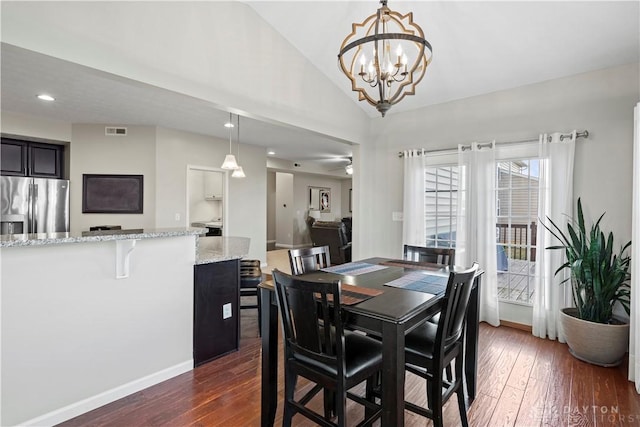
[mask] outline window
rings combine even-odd
[[[538,183],[539,163],[538,159],[522,159],[496,162],[496,213],[497,217],[496,230],[496,247],[498,278],[498,294],[501,301],[531,305],[534,290],[538,201]],[[425,167],[425,225],[426,247],[455,247],[456,231],[458,176],[458,166],[442,165]]]
[[[455,247],[455,237],[457,208],[458,166],[442,166],[438,167],[429,167],[425,168],[425,220],[426,246],[431,247],[441,247],[448,248]]]
[[[525,159],[514,161],[501,161],[496,164],[496,206],[499,206],[496,228],[497,252],[498,298],[504,301],[531,304],[534,289],[536,250],[537,215],[538,211],[538,191],[539,161],[535,159]]]

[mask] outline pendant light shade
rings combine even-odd
[[[234,171],[233,170],[232,177],[237,178],[245,178],[246,176],[243,170],[242,166],[238,166]]]
[[[234,170],[238,169],[238,165],[235,156],[232,154],[227,154],[221,168],[227,170]]]
[[[246,176],[243,170],[242,166],[238,165],[235,169],[232,174],[232,177],[237,178],[245,178]],[[241,116],[237,115],[237,132],[238,154],[238,160],[239,160],[240,138],[240,117]]]
[[[232,149],[231,145],[232,141],[231,136],[233,125],[231,121],[232,115],[230,112],[230,119],[228,124],[224,125],[229,128],[229,154],[227,154],[221,167],[222,169],[229,170],[237,170],[238,166],[235,156],[232,153]]]

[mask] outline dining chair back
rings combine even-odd
[[[463,338],[467,311],[474,278],[479,265],[475,262],[470,269],[450,273],[444,297],[442,303],[440,318],[437,324],[425,322],[405,336],[405,348],[406,370],[427,379],[427,391],[428,409],[406,402],[407,409],[432,419],[435,427],[442,427],[443,423],[442,410],[443,405],[453,393],[457,393],[461,424],[468,427],[463,382]],[[454,359],[455,374],[452,378],[449,374],[445,380],[444,372]]]
[[[260,260],[248,259],[240,259],[240,309],[258,309],[258,332],[260,335],[261,327],[261,318],[260,295],[258,287],[263,280],[260,264],[261,264]],[[255,297],[255,303],[253,303],[253,299],[251,298],[247,301],[247,297]]]
[[[361,334],[345,332],[340,315],[341,305],[341,284],[339,280],[307,280],[280,272],[276,269],[272,272],[283,330],[285,353],[285,401],[283,425],[290,426],[292,418],[298,412],[321,426],[344,426],[346,422],[346,397],[365,405],[365,424],[372,422],[381,415],[380,407],[373,402],[373,380],[382,367],[382,348],[379,342]],[[321,390],[332,392],[326,396],[335,397],[335,411],[338,423],[331,422],[325,401],[325,417],[305,406]],[[299,375],[315,383],[313,387],[298,400],[294,399],[295,386]],[[367,379],[367,394],[365,398],[348,393],[347,390]]]
[[[317,247],[294,249],[289,250],[289,258],[292,275],[299,275],[307,272],[320,270],[320,269],[331,266],[330,254],[328,246],[321,246]]]
[[[403,258],[405,260],[445,265],[453,267],[455,263],[455,249],[451,248],[439,248],[404,245]]]

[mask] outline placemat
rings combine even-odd
[[[440,270],[444,267],[437,264],[423,263],[414,261],[402,260],[393,260],[389,261],[385,261],[380,263],[382,265],[402,267],[404,268],[425,270],[436,271]]]
[[[443,276],[426,274],[417,272],[414,272],[407,274],[400,278],[384,284],[388,286],[423,292],[435,295],[444,292],[448,281],[448,277]]]
[[[321,269],[322,271],[346,275],[354,276],[384,269],[388,268],[382,265],[359,262],[352,262],[349,263],[333,266]]]

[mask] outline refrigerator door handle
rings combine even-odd
[[[34,183],[30,185],[30,226],[31,228],[30,233],[36,233],[38,228],[37,227],[37,222],[38,214],[37,210],[38,208],[37,204],[38,192],[38,185]]]

